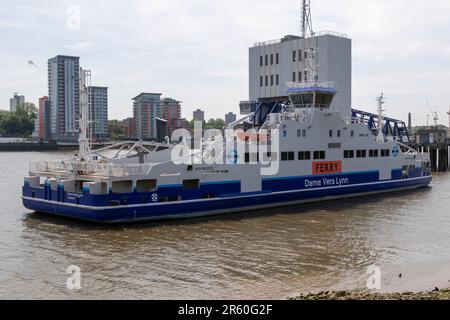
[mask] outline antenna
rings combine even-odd
[[[79,157],[80,161],[84,161],[88,162],[91,161],[91,152],[90,145],[88,137],[89,131],[88,125],[90,112],[89,107],[89,95],[88,88],[91,84],[91,71],[80,68],[80,110],[79,133]]]
[[[304,39],[308,35],[314,35],[312,24],[311,8],[310,1],[311,0],[302,0],[302,5],[301,30],[301,34]]]
[[[380,142],[384,142],[383,125],[383,121],[384,121],[383,117],[383,113],[385,110],[383,108],[384,103],[385,105],[385,100],[384,95],[382,92],[381,95],[378,97],[376,99],[378,103],[378,122],[379,120],[378,127],[378,132],[377,141]]]
[[[315,85],[317,85],[319,79],[318,74],[318,67],[319,69],[318,60],[318,49],[317,47],[313,47],[313,48],[305,50],[307,53],[307,58],[305,61],[305,67],[309,74],[308,78],[304,77],[303,81],[305,82],[303,83],[309,83]]]

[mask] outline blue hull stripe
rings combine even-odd
[[[133,222],[151,220],[176,219],[218,214],[270,207],[274,207],[299,203],[313,202],[341,198],[352,197],[364,194],[391,192],[397,190],[411,189],[425,186],[431,184],[432,176],[399,180],[383,181],[331,187],[273,192],[264,192],[255,194],[239,195],[224,198],[202,199],[173,202],[101,207],[71,204],[45,200],[24,196],[23,200],[24,206],[31,210],[80,219],[106,223]]]

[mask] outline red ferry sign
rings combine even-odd
[[[312,165],[312,169],[313,175],[333,174],[338,173],[342,173],[342,161],[327,161],[325,162],[313,162]]]

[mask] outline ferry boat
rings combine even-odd
[[[24,206],[32,211],[102,223],[121,223],[188,218],[231,213],[353,197],[365,197],[369,195],[426,187],[432,180],[429,155],[417,152],[401,142],[383,135],[383,96],[379,97],[379,119],[377,129],[370,128],[359,118],[344,117],[330,106],[336,91],[332,83],[287,83],[288,101],[280,103],[262,117],[262,123],[255,123],[256,111],[228,126],[230,139],[220,140],[219,133],[203,139],[196,149],[190,149],[190,142],[185,139],[177,144],[166,143],[158,144],[140,142],[118,144],[95,152],[90,150],[87,136],[87,92],[81,71],[81,90],[80,151],[75,158],[58,162],[53,161],[35,162],[30,165],[29,176],[25,177],[22,197]],[[103,152],[114,152],[114,156],[105,156]],[[174,161],[174,153],[182,155]]]

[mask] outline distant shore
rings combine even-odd
[[[422,292],[387,293],[379,294],[366,292],[350,291],[329,291],[312,294],[313,293],[303,294],[289,300],[303,300],[307,301],[316,300],[450,300],[450,289],[440,289],[436,288],[434,291]]]

